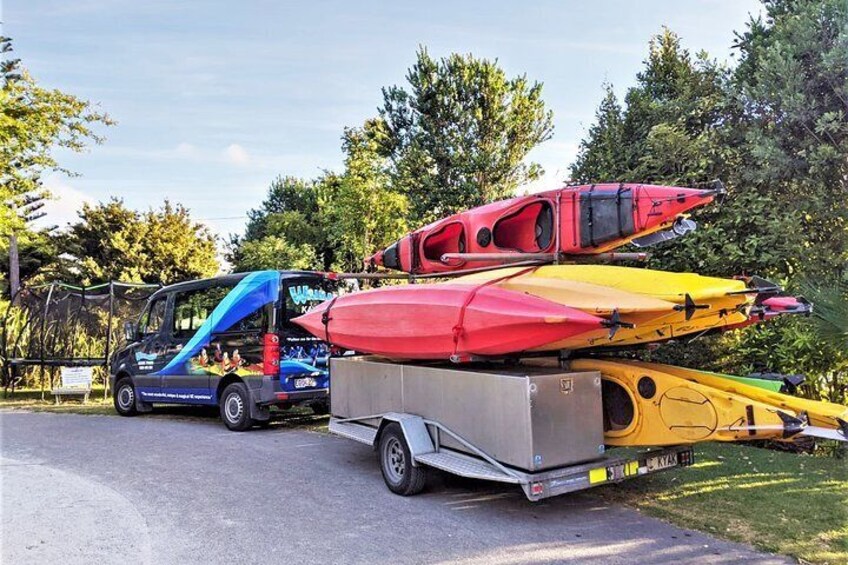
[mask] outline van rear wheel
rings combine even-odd
[[[244,383],[238,382],[229,385],[225,388],[219,403],[220,411],[220,416],[227,428],[233,431],[244,431],[249,429],[254,423],[250,416],[249,396],[247,388]]]

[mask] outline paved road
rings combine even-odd
[[[219,562],[374,563],[460,562],[465,563],[702,563],[785,563],[782,559],[667,525],[625,508],[608,505],[589,492],[530,504],[516,488],[437,475],[423,495],[403,499],[385,488],[373,453],[364,445],[300,428],[279,425],[246,433],[229,433],[215,418],[169,419],[153,416],[133,418],[0,411],[0,481],[3,563],[215,563]]]

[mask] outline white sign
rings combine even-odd
[[[93,369],[92,367],[61,367],[61,373],[62,387],[71,388],[91,388]]]

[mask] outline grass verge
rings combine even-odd
[[[699,444],[696,448],[696,464],[689,468],[679,469],[600,489],[605,498],[637,508],[647,514],[687,528],[703,531],[719,537],[745,543],[769,552],[784,554],[813,563],[848,564],[848,460],[793,454],[735,444]]]
[[[117,416],[111,397],[103,398],[104,391],[102,387],[93,387],[87,403],[83,404],[80,397],[70,398],[57,405],[49,391],[45,391],[43,401],[41,391],[36,389],[23,389],[15,391],[14,395],[7,398],[0,394],[0,409],[17,409],[38,412],[69,413],[97,415],[110,415]],[[307,429],[320,432],[328,432],[328,417],[314,414],[310,408],[299,407],[283,410],[272,407],[272,417],[271,428],[292,428]],[[167,418],[203,421],[219,420],[218,410],[217,406],[157,405],[152,412],[139,417]]]
[[[104,398],[104,387],[93,387],[87,402],[83,405],[81,397],[71,397],[63,398],[60,404],[56,404],[53,396],[49,390],[44,391],[44,400],[42,400],[42,392],[37,389],[24,389],[16,390],[13,395],[7,397],[0,392],[0,408],[66,413],[95,414],[99,415],[115,413],[111,397]]]

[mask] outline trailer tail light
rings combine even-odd
[[[262,356],[263,374],[266,375],[278,376],[280,371],[280,339],[278,335],[273,333],[268,333],[263,335],[263,345]]]

